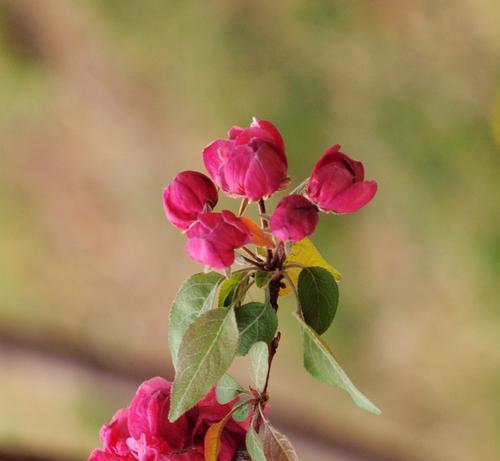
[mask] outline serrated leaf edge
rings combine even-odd
[[[234,313],[234,309],[227,309],[227,313],[216,334],[211,344],[205,352],[195,372],[183,391],[182,396],[174,407],[172,398],[169,414],[169,419],[172,423],[179,418],[185,411],[189,410],[187,407],[184,412],[179,414],[179,408],[181,408],[186,398],[187,393],[191,388],[201,369],[203,364],[222,333],[227,322],[232,318],[236,326],[236,321]],[[175,391],[177,376],[172,387],[172,397]],[[184,373],[191,368],[188,367],[182,372]],[[235,347],[235,355],[238,347]]]

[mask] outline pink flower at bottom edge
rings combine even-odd
[[[144,382],[138,389],[128,409],[118,411],[110,423],[103,426],[100,432],[104,448],[93,450],[87,461],[204,461],[204,438],[209,427],[224,418],[237,400],[224,405],[219,404],[215,397],[215,389],[211,390],[196,406],[174,423],[168,421],[171,383],[162,378],[156,377]],[[248,428],[248,421],[239,424],[230,418],[222,432],[219,461],[232,461],[237,451],[245,447],[245,435]]]

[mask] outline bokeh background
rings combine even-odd
[[[181,169],[202,169],[201,148],[234,124],[247,125],[253,115],[275,121],[286,141],[291,175],[298,185],[324,150],[335,142],[364,163],[369,177],[379,181],[377,198],[359,213],[343,217],[323,216],[314,241],[343,275],[340,310],[328,338],[352,380],[385,412],[379,418],[360,412],[342,392],[312,381],[301,368],[299,335],[286,302],[281,309],[284,340],[277,359],[272,382],[273,420],[297,445],[305,460],[500,460],[500,284],[500,3],[496,0],[359,0],[202,1],[180,0],[124,1],[0,0],[0,459],[80,460],[98,443],[97,430],[119,406],[126,405],[139,381],[156,374],[172,377],[166,334],[169,306],[181,281],[201,268],[183,253],[183,238],[165,221],[161,203],[162,187]],[[245,361],[239,360],[233,371],[242,381],[246,380]]]

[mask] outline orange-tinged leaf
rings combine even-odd
[[[312,242],[307,238],[304,239],[295,243],[292,248],[290,253],[286,259],[285,264],[296,265],[308,267],[321,267],[329,271],[337,282],[341,280],[341,274],[323,258]],[[298,278],[301,268],[291,268],[286,271],[296,287],[299,279]],[[280,296],[284,296],[289,294],[292,290],[284,279],[283,282],[288,285],[280,290]]]
[[[253,220],[247,217],[241,216],[240,218],[245,224],[248,228],[251,236],[252,243],[259,247],[272,248],[276,247],[270,235],[262,230]]]
[[[219,422],[214,424],[207,430],[204,441],[204,451],[205,461],[217,461],[220,450],[221,438],[222,431],[224,427],[227,420],[223,418],[223,420]]]

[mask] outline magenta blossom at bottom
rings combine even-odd
[[[138,389],[135,396],[127,409],[118,410],[110,423],[103,426],[99,434],[104,448],[94,450],[87,461],[204,461],[204,438],[209,427],[220,420],[229,413],[235,401],[222,405],[216,401],[214,388],[192,409],[172,424],[168,420],[171,383],[160,377],[155,377],[143,383]],[[219,461],[232,461],[237,451],[245,446],[245,435],[249,425],[249,420],[243,423],[237,423],[231,417],[224,428],[221,438]]]

